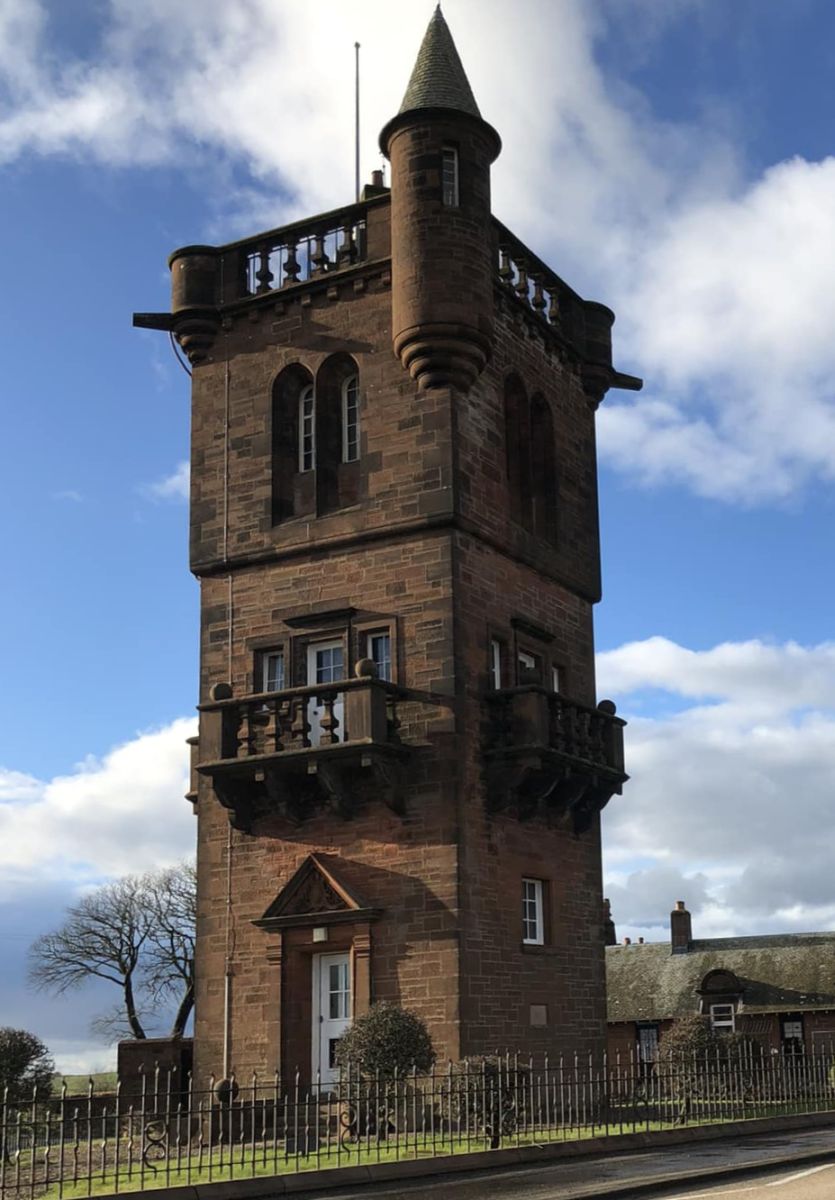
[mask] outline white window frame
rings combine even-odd
[[[503,686],[502,675],[502,669],[503,649],[502,642],[496,638],[492,638],[490,645],[490,668],[491,682],[494,689],[498,690]]]
[[[445,207],[458,207],[460,202],[459,197],[459,166],[458,151],[456,147],[449,145],[443,145],[441,155],[441,184],[442,202]],[[451,165],[451,171],[447,170]]]
[[[389,629],[376,629],[368,632],[365,636],[365,655],[374,662],[378,671],[378,678],[389,682],[393,681],[393,640]],[[385,665],[387,661],[388,669],[386,674],[380,668],[380,664],[374,653],[374,640],[386,638],[388,642],[388,658],[382,660]]]
[[[360,456],[359,386],[358,376],[354,373],[343,381],[341,390],[342,412],[342,459],[344,463],[358,461]]]
[[[552,690],[555,694],[560,692],[560,680],[561,674],[560,667],[552,663],[551,670],[551,678]]]
[[[261,658],[261,690],[265,693],[281,690],[287,687],[286,676],[286,655],[283,647],[276,647],[275,649],[264,651]],[[281,660],[281,675],[282,681],[280,689],[269,686],[270,680],[270,660]]]
[[[298,466],[299,472],[303,473],[314,469],[316,449],[315,412],[315,396],[313,384],[308,384],[300,391],[298,403]]]
[[[526,877],[522,878],[522,945],[544,945],[544,889],[542,880]]]
[[[710,1023],[713,1031],[719,1033],[735,1033],[735,1005],[727,1003],[710,1004]]]

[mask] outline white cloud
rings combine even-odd
[[[171,474],[160,480],[146,486],[143,490],[150,497],[159,500],[188,500],[190,484],[190,465],[188,461],[181,461]]]
[[[835,830],[831,817],[835,778],[835,646],[766,645],[758,641],[723,645],[697,652],[658,637],[599,655],[600,692],[613,695],[628,719],[631,700],[658,689],[676,699],[691,702],[671,716],[632,717],[627,728],[627,769],[632,777],[621,798],[615,798],[605,812],[608,877],[633,933],[664,926],[675,899],[692,901],[702,935],[835,926],[835,892],[831,865],[835,857]]]
[[[596,43],[619,14],[581,0],[526,0],[514,8],[512,21],[502,0],[450,0],[445,10],[485,116],[500,126],[505,148],[494,172],[495,209],[572,283],[618,308],[617,351],[622,364],[647,376],[648,392],[625,401],[613,396],[600,413],[600,452],[615,466],[647,486],[676,481],[703,495],[744,503],[783,498],[813,479],[835,478],[835,352],[832,278],[835,265],[835,158],[812,164],[797,157],[750,178],[726,131],[744,136],[744,120],[707,104],[698,126],[665,121],[635,89],[602,72],[595,58]],[[167,0],[111,0],[102,7],[102,37],[93,57],[61,60],[50,50],[48,8],[35,0],[5,0],[0,10],[0,77],[8,98],[0,107],[0,162],[26,154],[63,155],[117,166],[171,164],[199,169],[205,181],[233,163],[247,168],[246,182],[224,174],[217,207],[227,213],[218,237],[245,232],[244,219],[270,225],[344,202],[352,192],[353,42],[362,42],[363,174],[377,163],[376,132],[398,105],[430,9],[370,0],[275,4],[272,0],[187,0],[173,7]],[[649,57],[659,45],[658,5],[636,1],[628,12],[629,52]],[[501,29],[501,61],[523,63],[527,86],[509,86],[507,72],[496,69],[496,30]],[[665,9],[661,31],[691,6]]]
[[[144,733],[110,751],[104,758],[87,758],[73,773],[42,782],[22,773],[0,768],[0,897],[11,896],[19,885],[59,879],[78,884],[172,864],[193,854],[195,834],[193,816],[183,796],[188,786],[188,757],[185,739],[196,731],[193,719],[180,719],[159,730]]]

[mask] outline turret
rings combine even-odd
[[[392,208],[392,330],[394,351],[421,388],[453,385],[466,391],[484,368],[492,349],[494,271],[490,199],[490,167],[502,147],[498,134],[481,116],[446,23],[438,6],[430,22],[398,114],[381,130],[380,146],[391,162]]]

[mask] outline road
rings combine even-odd
[[[705,1200],[738,1200],[798,1200],[831,1200],[835,1194],[835,1160],[831,1163],[787,1171],[785,1168],[757,1179],[741,1179],[732,1184],[724,1183],[711,1188],[682,1191],[678,1189],[655,1194],[657,1200]]]
[[[500,1168],[458,1175],[304,1192],[305,1200],[515,1200],[603,1200],[609,1196],[625,1200],[650,1182],[655,1200],[775,1200],[835,1200],[835,1129],[820,1129],[802,1132],[770,1135],[670,1147],[662,1150],[629,1152],[523,1167]],[[710,1182],[710,1173],[730,1168],[752,1171],[715,1184]],[[790,1162],[784,1166],[780,1160],[813,1154],[820,1157],[816,1163]],[[770,1161],[775,1161],[774,1173],[762,1174]],[[831,1164],[824,1159],[831,1154]]]

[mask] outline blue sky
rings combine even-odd
[[[826,0],[518,0],[512,12],[498,0],[446,0],[445,11],[485,117],[499,128],[505,145],[493,173],[495,212],[580,291],[615,307],[617,365],[647,379],[642,394],[611,394],[599,414],[604,600],[596,613],[600,687],[628,718],[629,789],[606,812],[607,882],[620,932],[660,939],[673,900],[687,898],[700,934],[834,927],[832,793],[835,780],[835,665],[831,536],[835,471],[835,171],[831,127],[835,12]],[[188,456],[188,382],[163,335],[131,329],[131,312],[168,308],[167,253],[189,241],[221,242],[348,201],[352,190],[351,98],[354,39],[363,42],[363,176],[379,165],[375,134],[397,106],[433,4],[283,0],[146,0],[0,0],[0,144],[5,416],[0,463],[5,568],[0,608],[4,692],[0,703],[0,940],[6,965],[0,989],[0,1024],[31,1025],[71,1068],[107,1060],[86,1029],[103,996],[81,994],[72,1006],[33,996],[23,987],[23,953],[79,890],[113,874],[178,860],[190,848],[194,826],[181,796],[197,669],[197,586],[188,573],[183,464]]]

